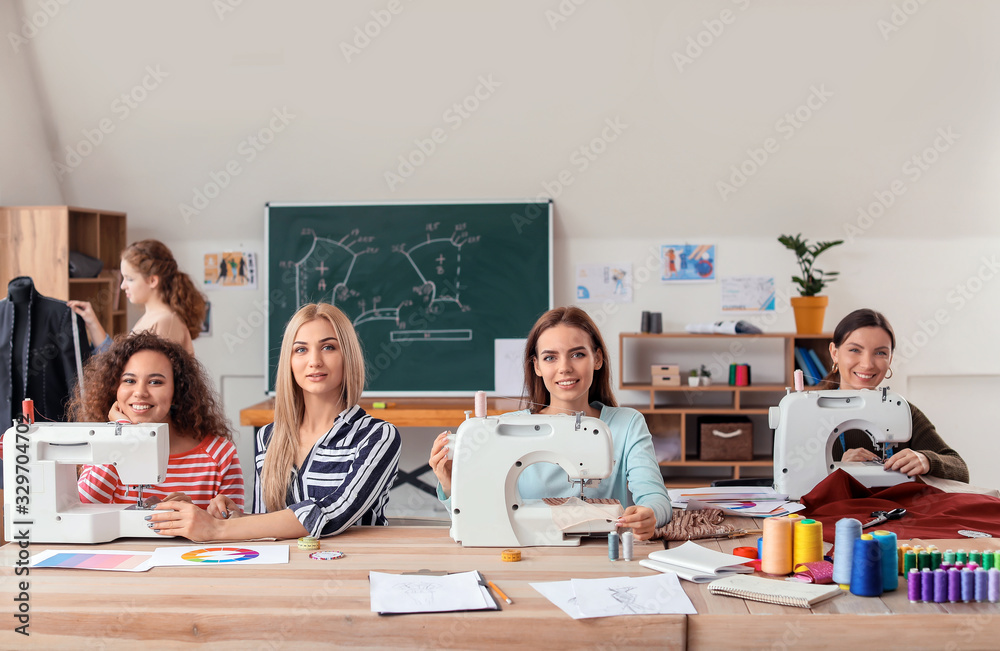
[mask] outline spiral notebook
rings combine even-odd
[[[822,601],[835,597],[844,591],[837,585],[820,585],[786,581],[746,575],[733,575],[713,581],[707,585],[710,593],[781,605],[809,608]]]

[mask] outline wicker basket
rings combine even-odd
[[[697,420],[700,433],[700,459],[704,461],[748,461],[753,459],[753,423],[749,418],[734,416],[713,417],[702,417]]]

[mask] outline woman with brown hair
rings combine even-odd
[[[150,331],[180,344],[189,353],[194,354],[192,340],[198,337],[207,309],[205,297],[197,288],[188,274],[180,271],[170,249],[158,240],[148,239],[133,243],[124,250],[121,257],[122,289],[131,303],[145,306],[145,313],[132,328],[132,332]],[[110,345],[110,336],[103,329],[89,301],[66,301],[70,308],[84,319],[90,341],[96,352],[100,352]]]
[[[562,307],[548,311],[537,320],[527,339],[524,356],[524,371],[528,408],[524,413],[563,414],[580,412],[603,421],[611,432],[615,463],[612,475],[586,491],[589,498],[615,498],[626,508],[617,526],[631,528],[637,540],[649,539],[657,526],[664,526],[671,519],[671,506],[653,450],[651,437],[642,414],[632,408],[618,407],[613,394],[607,347],[596,325],[586,312],[576,307]],[[519,479],[518,486],[522,496],[531,498],[570,497],[579,493],[567,480],[566,472],[554,464],[536,463],[525,468]],[[429,462],[439,480],[438,495],[441,500],[448,500],[451,488],[451,462],[447,457],[447,435],[445,431],[435,439]]]
[[[874,389],[884,380],[891,377],[891,363],[895,345],[894,331],[885,316],[873,309],[858,309],[844,317],[836,327],[830,349],[833,368],[821,384],[823,388],[847,390]],[[963,482],[970,481],[967,465],[958,453],[946,444],[927,417],[910,403],[912,426],[910,441],[899,444],[884,464],[885,470],[896,470],[912,477],[927,474]],[[870,436],[862,430],[850,430],[842,433],[834,443],[832,453],[834,461],[864,461],[881,460],[881,455],[876,453]]]
[[[89,361],[84,371],[83,384],[87,389],[87,400],[83,399],[78,386],[69,406],[70,418],[76,421],[104,422],[122,420],[135,423],[167,423],[170,440],[170,457],[165,481],[146,489],[143,494],[161,499],[187,499],[204,509],[217,494],[225,494],[236,503],[242,504],[244,496],[243,476],[228,420],[203,367],[178,344],[148,332],[117,337],[107,351]],[[78,482],[81,501],[92,503],[126,503],[135,500],[135,494],[129,495],[129,486],[121,484],[115,465],[84,466]]]
[[[179,535],[194,540],[243,540],[266,537],[285,538],[332,536],[355,524],[386,525],[385,508],[396,476],[400,450],[400,438],[395,426],[370,416],[358,404],[366,378],[361,346],[350,319],[336,307],[323,303],[306,305],[299,309],[285,328],[278,365],[276,385],[275,422],[260,429],[256,438],[256,473],[252,514],[247,515],[224,494],[215,498],[206,513],[181,502],[163,502],[151,516],[151,527],[165,535]]]

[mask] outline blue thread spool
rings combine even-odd
[[[852,518],[842,518],[836,523],[834,565],[832,580],[842,586],[847,586],[851,579],[854,542],[860,538],[862,529],[859,521]]]
[[[855,541],[853,552],[850,592],[855,595],[869,597],[876,597],[882,595],[882,569],[881,546],[871,535],[865,534]]]
[[[974,598],[974,574],[972,570],[968,568],[963,568],[961,571],[961,600],[964,602],[971,602]]]
[[[882,590],[885,592],[896,590],[898,586],[898,557],[896,552],[897,538],[896,533],[886,530],[879,530],[872,533],[874,539],[879,543],[881,550],[881,570]]]
[[[942,603],[947,601],[948,583],[948,577],[946,571],[940,568],[933,571],[934,583],[934,603]]]
[[[953,603],[961,601],[961,571],[958,567],[953,567],[948,570],[948,601]]]
[[[974,573],[974,597],[977,602],[984,602],[988,600],[988,571],[979,567]]]
[[[763,538],[762,536],[757,538],[757,543],[758,557],[759,559],[763,559]]]
[[[617,561],[619,557],[619,540],[617,532],[610,532],[608,535],[608,552],[609,560],[613,561]]]
[[[922,573],[914,567],[907,573],[907,590],[909,601],[912,603],[916,603],[920,601],[922,593],[921,587],[922,577]]]

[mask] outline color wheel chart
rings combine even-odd
[[[251,549],[232,547],[213,547],[189,551],[181,555],[181,559],[185,561],[200,563],[221,563],[238,562],[252,560],[259,556],[258,552]]]

